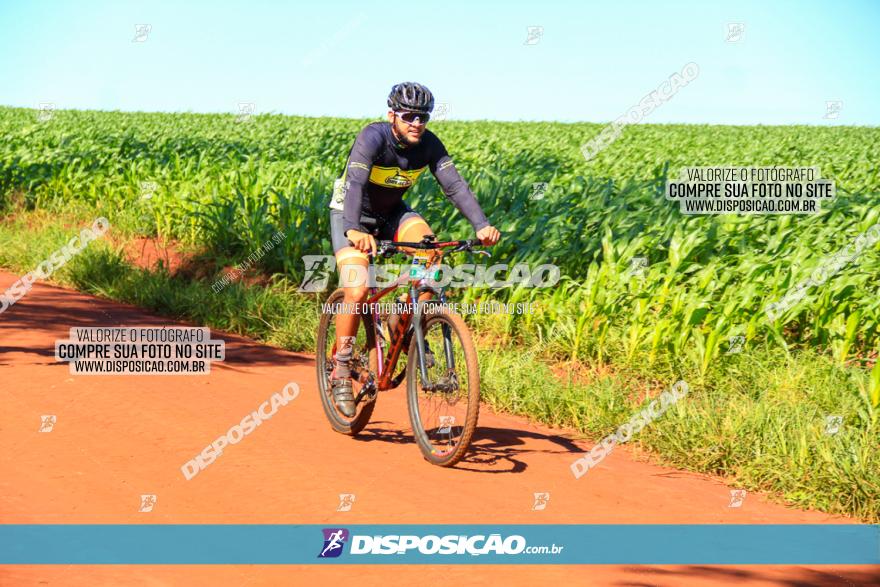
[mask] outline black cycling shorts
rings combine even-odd
[[[402,201],[391,212],[384,215],[372,214],[361,214],[359,230],[371,234],[378,240],[395,240],[397,231],[400,225],[408,219],[421,216]],[[344,235],[343,212],[332,208],[330,215],[331,238],[334,254],[339,252],[343,248],[352,246],[351,242]]]

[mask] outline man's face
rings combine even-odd
[[[413,146],[419,143],[427,125],[421,123],[421,121],[417,124],[410,124],[404,121],[399,115],[389,109],[388,114],[388,119],[394,129],[396,136],[409,146]]]

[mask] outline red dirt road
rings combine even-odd
[[[226,361],[214,364],[209,376],[73,376],[54,356],[55,339],[66,339],[71,326],[175,325],[179,323],[124,305],[39,283],[0,318],[0,523],[263,523],[267,524],[474,523],[842,523],[850,520],[783,507],[751,493],[740,508],[728,508],[731,488],[711,478],[635,461],[627,447],[619,448],[582,479],[574,479],[569,464],[593,445],[570,432],[552,429],[483,408],[472,452],[456,469],[441,469],[425,463],[411,438],[403,389],[382,393],[371,423],[358,439],[332,432],[319,405],[313,357],[262,345],[238,336],[212,331],[212,337],[226,340]],[[284,585],[303,584],[390,585],[441,581],[462,584],[536,585],[555,581],[584,585],[710,585],[743,583],[758,585],[862,585],[878,580],[876,567],[589,566],[508,565],[359,566],[0,566],[0,585]],[[300,386],[300,395],[188,482],[181,473],[181,466],[291,380]],[[546,510],[532,511],[535,492],[551,493]],[[153,512],[139,512],[142,494],[157,495]],[[351,511],[336,511],[343,493],[356,495]],[[58,418],[51,433],[39,432],[42,414]],[[19,276],[0,271],[0,292],[10,286]]]

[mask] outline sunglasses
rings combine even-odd
[[[410,125],[419,124],[426,124],[430,119],[430,114],[417,112],[395,112],[395,114],[401,118],[405,122]]]

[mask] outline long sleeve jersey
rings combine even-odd
[[[477,231],[490,224],[470,189],[458,172],[440,139],[430,131],[426,129],[419,143],[413,146],[404,146],[394,138],[390,122],[377,122],[366,126],[358,135],[351,149],[341,180],[344,190],[343,218],[345,231],[359,228],[361,214],[382,214],[391,210],[400,203],[405,192],[426,169],[430,169],[446,195]]]

